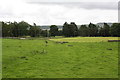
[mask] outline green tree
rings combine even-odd
[[[104,28],[102,27],[100,27],[99,32],[99,36],[103,36],[104,34]]]
[[[80,36],[84,36],[84,37],[89,35],[88,31],[89,33],[89,31],[88,27],[85,25],[81,25],[79,29],[79,34]]]
[[[24,36],[28,35],[28,28],[31,26],[26,22],[22,21],[18,23],[19,31],[19,36]]]
[[[30,27],[30,25],[26,22],[22,21],[18,23],[16,22],[14,22],[13,34],[15,37],[24,36],[28,35],[28,30]]]
[[[120,37],[120,23],[113,23],[110,29],[110,31],[111,35],[116,37]]]
[[[2,36],[5,37],[12,37],[13,35],[12,31],[14,26],[14,24],[10,22],[4,23],[6,22],[2,22]]]
[[[69,37],[69,30],[68,25],[69,25],[66,21],[63,25],[63,34],[65,37]]]
[[[70,23],[72,24],[68,24],[66,21],[63,26],[63,35],[66,37],[73,37],[78,36],[78,30],[77,25],[73,22]]]
[[[70,34],[74,37],[78,36],[78,29],[77,25],[73,22],[72,21],[70,25],[72,26],[72,30],[71,28],[73,34],[74,35]]]
[[[31,26],[29,30],[29,33],[31,37],[39,37],[41,32],[41,30],[38,26],[34,25],[35,26]]]
[[[63,31],[62,30],[58,30],[58,32],[57,36],[63,36]]]
[[[12,23],[14,24],[13,31],[12,32],[14,37],[18,37],[19,35],[19,30],[18,23],[16,22]]]
[[[58,27],[56,25],[52,25],[51,24],[50,29],[49,33],[50,31],[50,36],[55,36],[53,37],[57,36],[58,32]]]
[[[90,23],[88,26],[89,30],[89,36],[97,36],[98,34],[98,27],[94,24]]]
[[[49,37],[49,33],[48,35],[49,31],[47,30],[42,30],[40,34],[41,34],[41,36],[45,37]]]
[[[106,23],[105,22],[103,28],[101,27],[99,32],[100,36],[104,36],[105,37],[110,36],[110,26]]]

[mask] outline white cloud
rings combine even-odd
[[[3,21],[19,21],[23,20],[29,22],[31,25],[34,22],[38,24],[39,25],[45,25],[58,24],[62,25],[65,21],[70,22],[76,22],[78,24],[85,24],[91,22],[95,23],[100,22],[117,22],[118,16],[117,10],[116,8],[117,4],[106,4],[104,1],[103,4],[98,5],[94,3],[88,2],[84,4],[82,2],[82,5],[76,4],[78,5],[74,4],[71,3],[70,5],[64,4],[61,5],[57,4],[30,4],[27,2],[38,2],[38,0],[19,0],[2,0],[0,4],[0,20]],[[113,1],[113,0],[107,0],[106,1],[114,2]],[[90,1],[94,1],[95,0],[88,0]],[[115,1],[117,1],[118,0],[114,0]],[[67,0],[66,1],[67,3]],[[7,5],[4,5],[5,4]]]
[[[26,2],[65,2],[63,3],[68,2],[118,2],[120,0],[26,0]]]

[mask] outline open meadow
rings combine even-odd
[[[3,78],[117,78],[118,76],[118,42],[106,42],[109,40],[118,40],[118,38],[116,37],[77,37],[73,38],[61,38],[47,39],[42,38],[30,39],[26,39],[22,40],[18,39],[2,39],[2,51],[3,49],[2,58],[2,74]],[[47,43],[45,42],[46,40],[47,42]]]

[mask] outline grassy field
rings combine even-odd
[[[61,41],[74,42],[107,42],[109,40],[118,40],[120,38],[116,37],[73,37],[71,38],[61,38],[55,39],[51,39],[49,40],[57,41]]]
[[[67,38],[51,39],[47,39],[48,43],[48,45],[45,44],[45,40],[43,39],[28,39],[24,40],[14,39],[3,39],[3,64],[2,68],[3,72],[3,78],[117,78],[118,76],[118,43],[116,42],[107,42],[108,39],[117,39],[119,38],[111,37],[107,37],[109,38],[103,37],[99,38],[91,37],[77,37],[75,38]],[[70,43],[66,43],[62,44],[60,43],[56,43],[56,41],[66,41]]]

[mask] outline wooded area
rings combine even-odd
[[[66,21],[63,25],[62,31],[61,29],[60,31],[56,25],[52,25],[50,26],[50,30],[43,30],[38,26],[34,23],[33,25],[28,24],[27,22],[22,21],[20,22],[2,22],[2,36],[5,37],[20,37],[25,36],[38,37],[42,36],[43,37],[58,36],[73,37],[79,36],[88,37],[99,37],[97,36],[108,37],[110,36],[115,37],[119,37],[120,35],[120,23],[113,23],[112,26],[110,26],[106,23],[105,22],[103,27],[101,27],[99,26],[92,23],[91,22],[88,26],[86,25],[81,25],[79,29],[76,24],[73,22],[72,21],[69,25]]]

